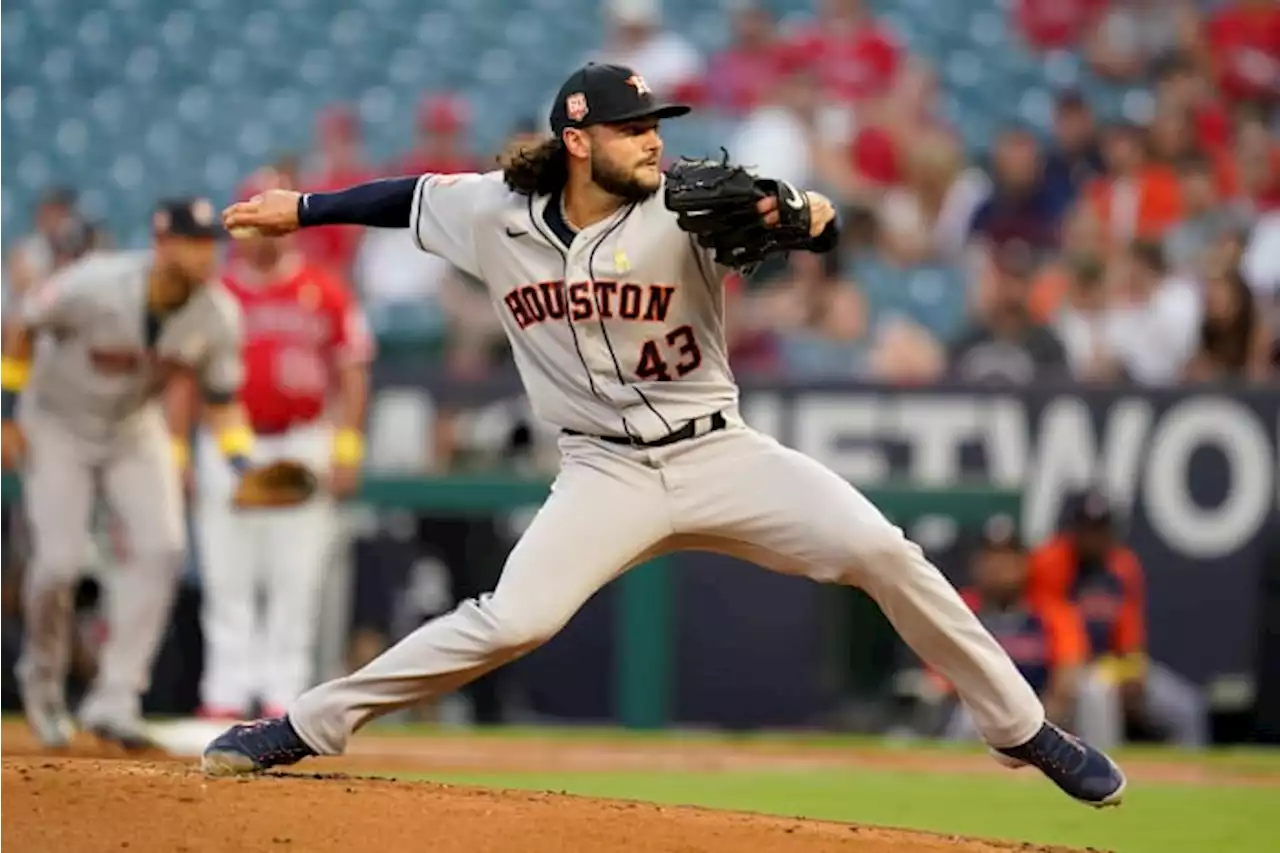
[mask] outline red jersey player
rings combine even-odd
[[[203,624],[208,655],[201,687],[203,712],[208,716],[242,717],[256,698],[268,709],[282,708],[311,684],[313,655],[326,560],[334,524],[334,499],[356,487],[363,454],[362,425],[367,395],[367,367],[373,351],[363,318],[346,284],[329,270],[308,262],[290,238],[237,241],[222,283],[242,304],[245,378],[241,394],[255,435],[255,461],[294,457],[326,476],[330,488],[304,507],[233,512],[230,505],[232,475],[209,441],[200,442],[197,469],[197,535],[204,581]],[[256,619],[259,591],[265,593],[264,620]]]

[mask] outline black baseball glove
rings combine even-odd
[[[811,243],[809,198],[786,181],[758,178],[741,166],[730,164],[728,154],[726,150],[722,160],[681,159],[667,170],[664,197],[666,207],[676,213],[679,228],[696,236],[699,245],[714,250],[717,263],[734,268],[751,268],[771,254],[805,248]],[[779,222],[771,226],[766,224],[757,208],[759,201],[769,196],[777,196]]]

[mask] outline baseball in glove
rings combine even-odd
[[[664,197],[666,207],[677,214],[678,227],[694,236],[702,247],[714,250],[717,263],[738,269],[753,267],[771,254],[805,248],[811,243],[811,213],[808,197],[786,181],[758,178],[741,166],[730,164],[728,152],[722,149],[723,158],[718,160],[682,158],[667,170]],[[778,223],[767,225],[756,205],[768,196],[778,197]]]
[[[280,460],[246,470],[240,477],[232,500],[234,507],[244,509],[289,507],[304,503],[314,495],[319,487],[316,475],[306,466],[299,462],[291,460]]]

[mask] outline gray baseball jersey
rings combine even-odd
[[[26,393],[43,412],[61,419],[78,434],[89,440],[104,440],[153,402],[163,383],[168,365],[179,364],[197,369],[206,391],[233,395],[242,380],[239,311],[236,301],[215,282],[202,286],[186,304],[157,324],[148,320],[147,282],[153,256],[148,252],[98,252],[85,257],[36,288],[23,302],[23,322],[36,338],[31,381]]]
[[[724,335],[722,273],[706,250],[678,228],[675,216],[664,207],[661,192],[573,235],[556,235],[544,219],[549,197],[528,198],[508,190],[499,172],[481,174],[423,176],[417,186],[410,224],[417,245],[488,283],[535,414],[549,424],[590,434],[657,439],[695,418],[736,408],[738,392],[729,367]]]

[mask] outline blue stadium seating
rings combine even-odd
[[[462,90],[474,105],[474,139],[480,150],[493,150],[517,118],[542,113],[548,92],[602,35],[598,0],[278,0],[266,5],[248,0],[109,0],[96,4],[67,0],[29,0],[3,8],[0,100],[3,108],[3,232],[7,241],[26,230],[33,196],[54,181],[80,187],[87,212],[106,221],[124,245],[145,240],[145,214],[157,194],[202,191],[223,202],[249,171],[280,151],[304,149],[317,111],[328,101],[349,100],[359,107],[372,155],[382,160],[399,151],[410,137],[415,105],[422,93],[443,88]],[[876,0],[872,4],[913,51],[930,57],[941,71],[948,114],[976,149],[1001,122],[1017,120],[1045,127],[1053,88],[1082,85],[1112,110],[1145,108],[1139,94],[1109,90],[1087,76],[1076,57],[1063,53],[1038,58],[1007,39],[1006,0]],[[721,47],[728,36],[720,0],[670,0],[667,9],[680,8],[681,30],[707,51]],[[717,122],[672,124],[671,150],[703,154],[716,151]],[[812,6],[807,0],[773,0],[784,21],[801,18]]]

